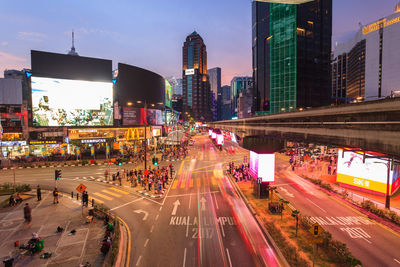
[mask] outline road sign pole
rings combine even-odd
[[[316,246],[317,246],[316,242],[314,242],[313,247],[313,267],[315,266],[315,262],[316,252]]]

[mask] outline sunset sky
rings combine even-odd
[[[181,76],[182,55],[182,46],[186,36],[195,30],[202,36],[207,46],[208,58],[208,68],[221,67],[223,84],[229,84],[234,75],[251,75],[251,0],[204,0],[200,1],[188,0],[155,0],[151,1],[125,0],[121,1],[87,0],[83,1],[65,0],[54,1],[48,0],[24,1],[5,1],[1,4],[0,15],[1,28],[0,33],[0,77],[2,77],[4,69],[15,69],[30,68],[30,49],[62,53],[67,53],[71,46],[71,29],[75,30],[75,47],[80,56],[84,56],[111,59],[115,67],[120,62],[134,65],[154,71],[164,76]],[[366,24],[392,13],[398,0],[333,0],[333,43],[347,41],[357,30],[359,22]]]

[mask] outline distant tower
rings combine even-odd
[[[68,55],[75,56],[79,56],[77,52],[75,51],[74,42],[74,31],[72,31],[72,45],[71,49],[68,53]]]
[[[398,13],[400,12],[400,2],[396,4],[398,5],[395,6],[395,11],[393,12]]]

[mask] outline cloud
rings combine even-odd
[[[0,61],[1,63],[14,62],[25,62],[26,60],[27,59],[23,58],[9,54],[5,52],[0,51]]]
[[[2,51],[0,51],[0,75],[2,78],[4,70],[9,69],[15,69],[20,70],[24,68],[27,68],[28,64],[27,63],[27,59],[16,56],[13,55]]]
[[[17,39],[21,40],[37,42],[40,42],[47,37],[45,34],[36,32],[18,32],[18,34]]]
[[[7,43],[9,42],[4,41],[0,42],[1,47],[2,46],[5,46],[9,44]]]

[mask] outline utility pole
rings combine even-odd
[[[144,142],[144,151],[145,155],[144,160],[145,161],[144,164],[144,168],[146,171],[147,167],[147,103],[148,102],[144,101],[144,105],[145,119],[145,125]]]

